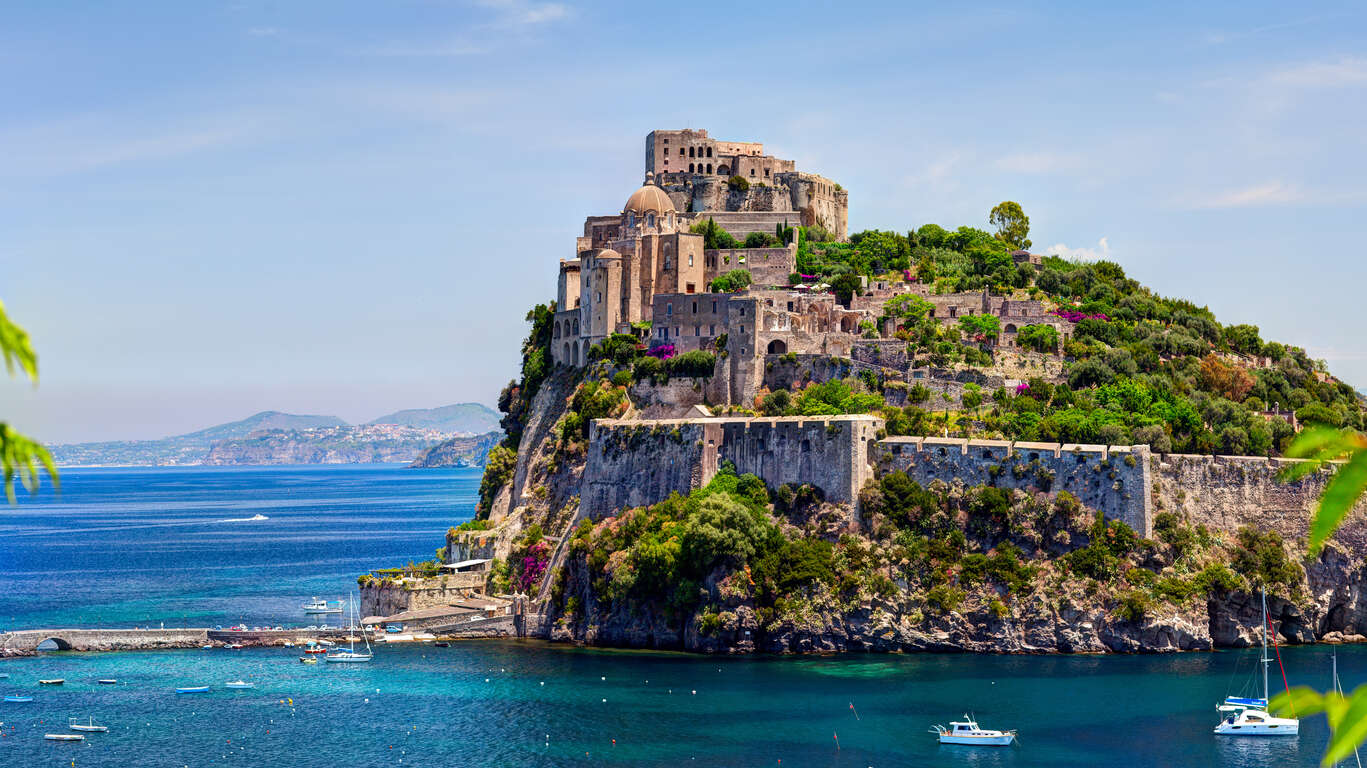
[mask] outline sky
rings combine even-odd
[[[394,410],[476,400],[490,405],[517,370],[527,308],[554,298],[558,259],[571,258],[585,216],[617,212],[644,175],[644,137],[651,129],[704,128],[717,139],[765,142],[767,151],[840,182],[850,193],[850,229],[987,226],[991,206],[1015,199],[1030,216],[1033,250],[1115,261],[1153,290],[1208,305],[1223,323],[1256,323],[1265,337],[1304,347],[1351,384],[1367,390],[1367,351],[1362,340],[1367,194],[1367,9],[1359,3],[1010,4],[632,3],[521,0],[253,1],[236,2],[36,3],[7,6],[0,41],[0,302],[33,336],[42,379],[0,381],[0,416],[48,443],[165,437],[267,410],[336,415],[357,423]]]

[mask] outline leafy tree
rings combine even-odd
[[[727,184],[731,189],[743,192],[747,192],[750,186],[749,182],[745,177],[738,175],[733,175],[728,178]]]
[[[890,317],[915,321],[926,318],[934,306],[931,302],[924,298],[913,294],[900,294],[890,299],[885,303],[883,311],[886,316]]]
[[[1242,401],[1254,384],[1254,379],[1247,371],[1238,366],[1227,364],[1211,353],[1201,360],[1200,367],[1201,381],[1203,388],[1236,402]]]
[[[959,320],[959,326],[967,337],[985,342],[995,341],[999,337],[1000,327],[999,319],[996,315],[982,314],[962,316]]]
[[[0,469],[3,473],[4,490],[10,504],[18,503],[13,488],[17,476],[31,494],[38,490],[40,465],[56,487],[59,483],[58,472],[50,454],[40,443],[20,433],[8,424],[0,420]],[[36,385],[38,380],[37,356],[26,331],[9,319],[2,302],[0,304],[0,355],[3,359],[8,373],[13,377],[18,369]]]
[[[752,279],[750,272],[745,269],[733,269],[720,275],[712,281],[710,288],[713,292],[734,293],[743,291],[751,285]]]
[[[1031,242],[1028,238],[1029,228],[1029,219],[1019,204],[1013,201],[1004,201],[993,208],[990,213],[989,220],[992,225],[996,227],[995,237],[1015,249],[1027,249],[1031,246]]]
[[[799,396],[795,405],[797,412],[802,415],[832,415],[868,413],[878,409],[884,405],[883,397],[879,394],[858,391],[844,380],[834,379],[823,383],[809,385]]]
[[[1031,324],[1018,329],[1017,341],[1020,346],[1043,353],[1053,353],[1057,351],[1060,337],[1056,328],[1052,325],[1038,324]]]
[[[690,232],[704,235],[704,248],[708,250],[721,249],[733,249],[741,247],[739,242],[728,232],[723,228],[716,224],[713,218],[709,217],[706,221],[700,221],[693,224],[690,228]]]
[[[638,338],[632,334],[612,334],[598,344],[591,347],[586,355],[589,360],[608,360],[619,365],[630,365],[643,346]]]
[[[763,248],[775,245],[779,242],[776,237],[763,232],[751,232],[745,237],[744,244],[744,248]]]
[[[854,295],[862,289],[862,281],[858,275],[851,273],[844,273],[835,278],[830,284],[838,302],[848,308]]]

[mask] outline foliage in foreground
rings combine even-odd
[[[20,433],[7,423],[0,420],[0,466],[6,498],[11,505],[17,503],[14,486],[18,478],[30,493],[36,493],[39,484],[40,471],[45,471],[55,486],[59,486],[59,474],[50,454],[40,443]],[[18,369],[36,385],[38,378],[37,357],[26,331],[9,319],[2,303],[0,303],[0,356],[12,378]]]

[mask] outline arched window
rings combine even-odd
[[[695,157],[695,148],[690,146],[689,151],[689,157],[691,158]]]
[[[719,165],[717,170],[719,175],[729,175],[729,169],[726,164]]]
[[[575,319],[573,323],[573,335],[578,336],[580,331],[580,327],[579,320]]]
[[[679,149],[679,157],[683,157],[685,153],[685,149],[681,146]]]
[[[646,226],[649,228],[653,228],[655,225],[655,217],[654,213],[647,213],[646,218]]]
[[[780,339],[773,339],[768,345],[767,350],[769,354],[785,354],[787,351],[786,343]]]
[[[713,155],[712,154],[712,149],[713,148],[709,147],[706,150],[706,157],[710,159]]]
[[[573,364],[570,348],[572,346],[568,343],[564,343],[562,349],[562,358],[566,364]]]
[[[562,323],[555,323],[553,329],[553,334],[554,338],[559,339],[562,335]]]
[[[693,173],[695,168],[694,164],[690,162],[689,167],[689,173]]]
[[[755,176],[755,170],[752,166],[752,168],[750,168],[750,176]]]
[[[712,164],[707,164],[706,168],[706,172],[707,174],[711,174],[713,172],[712,168]]]
[[[636,224],[635,212],[628,212],[628,222],[627,224],[628,228],[634,228]]]

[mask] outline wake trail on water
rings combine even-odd
[[[217,523],[252,522],[269,520],[267,516],[260,514],[253,515],[255,516],[244,518],[235,518],[223,519],[215,521]]]
[[[74,534],[113,532],[146,529],[176,527],[185,527],[243,522],[254,522],[270,520],[266,515],[257,514],[251,517],[240,518],[187,520],[166,522],[150,522],[121,525],[100,526],[87,528],[47,529],[15,532],[7,535],[11,537],[33,537]]]

